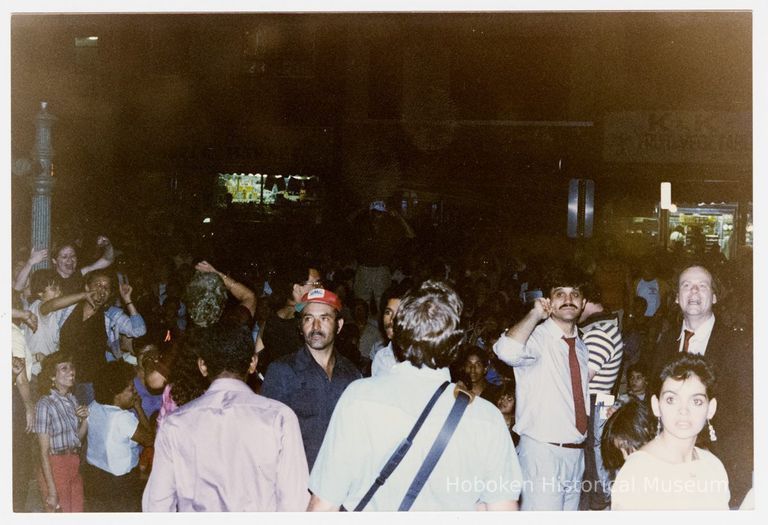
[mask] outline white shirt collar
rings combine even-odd
[[[544,321],[543,325],[545,329],[549,332],[552,337],[559,339],[562,337],[578,337],[578,330],[574,325],[573,333],[570,335],[565,333],[555,321],[551,317]]]
[[[679,336],[677,340],[679,341],[684,335],[685,330],[693,331],[695,335],[691,337],[699,341],[702,337],[707,342],[710,336],[713,329],[715,321],[715,316],[716,315],[712,314],[709,319],[699,326],[697,330],[691,330],[687,323],[686,319],[683,322],[682,327]]]
[[[413,366],[408,360],[401,362],[394,365],[391,370],[391,373],[406,374],[416,374],[434,377],[435,379],[446,380],[450,381],[450,372],[448,368],[433,369],[426,366],[425,365],[420,368]]]

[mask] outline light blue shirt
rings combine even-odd
[[[398,362],[394,355],[392,344],[391,340],[383,347],[374,346],[371,352],[373,356],[372,358],[371,373],[372,376],[377,376],[388,373]]]
[[[139,444],[131,439],[139,424],[138,418],[130,410],[124,410],[112,405],[103,405],[93,400],[89,407],[86,462],[116,476],[127,474],[138,464],[140,451]]]
[[[516,411],[514,431],[521,436],[525,435],[541,442],[564,443],[580,443],[586,437],[576,429],[573,395],[570,372],[568,344],[562,338],[571,334],[565,334],[551,318],[538,325],[533,331],[525,345],[503,334],[492,348],[501,360],[514,368],[516,383]],[[589,409],[588,380],[588,365],[589,353],[583,341],[576,337],[576,351],[580,369],[585,408]]]
[[[448,369],[416,368],[407,361],[395,365],[388,374],[359,380],[349,385],[338,402],[310,477],[309,489],[324,501],[353,510],[368,490],[393,452],[408,434],[437,387],[450,378]],[[486,400],[477,397],[467,408],[440,460],[414,503],[412,510],[433,511],[443,510],[472,511],[478,502],[493,503],[518,500],[522,484],[522,474],[511,437],[498,409]],[[396,511],[454,404],[453,386],[449,386],[434,406],[404,459],[368,504],[365,511]]]

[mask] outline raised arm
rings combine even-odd
[[[28,310],[22,310],[13,308],[12,311],[12,320],[19,320],[25,324],[31,329],[33,333],[36,332],[38,324],[38,319],[36,315],[32,312]]]
[[[256,307],[256,294],[246,286],[214,268],[211,264],[206,261],[200,261],[195,267],[196,271],[217,273],[222,279],[226,288],[232,296],[239,301],[239,303],[249,311],[252,317],[255,315]]]
[[[104,250],[101,257],[93,263],[80,269],[82,276],[93,270],[108,268],[114,262],[114,249],[109,239],[105,236],[102,235],[97,238],[97,245],[103,248]]]
[[[548,318],[550,313],[550,303],[548,298],[537,298],[533,307],[524,318],[505,332],[493,346],[494,353],[505,363],[511,366],[529,366],[536,362],[537,358],[526,344],[533,331],[540,321]]]
[[[145,413],[142,406],[142,398],[137,394],[133,407],[137,414],[139,423],[134,433],[131,438],[134,441],[146,447],[153,446],[155,435],[150,422]]]
[[[62,309],[78,303],[79,302],[85,300],[90,302],[93,292],[82,292],[58,297],[44,302],[40,305],[40,311],[41,315],[46,315],[53,311]]]
[[[48,255],[48,250],[44,249],[38,250],[32,249],[29,258],[14,279],[13,289],[17,291],[22,291],[25,287],[28,279],[32,271],[33,267],[46,259]]]
[[[550,300],[547,298],[537,298],[534,303],[533,307],[524,318],[505,332],[505,336],[510,338],[524,345],[539,322],[548,318],[551,312],[550,305]]]

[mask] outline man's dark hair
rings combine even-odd
[[[599,285],[591,281],[586,281],[580,288],[585,298],[590,302],[596,305],[602,305],[602,291]]]
[[[110,288],[114,288],[114,284],[116,280],[113,272],[106,269],[97,269],[89,272],[85,275],[85,280],[86,284],[90,286],[96,278],[101,277],[105,277],[110,279]]]
[[[387,304],[390,299],[401,299],[407,295],[411,288],[410,283],[405,280],[400,283],[394,283],[391,285],[383,292],[379,306],[379,312],[382,314]]]
[[[459,365],[463,367],[471,356],[477,356],[484,366],[490,366],[491,358],[489,352],[476,345],[465,343],[460,346],[458,352],[457,362],[461,364]]]
[[[320,271],[319,264],[309,260],[300,258],[296,260],[285,261],[279,265],[275,273],[269,280],[272,291],[272,295],[270,301],[274,308],[282,308],[291,297],[294,284],[305,284],[310,268]]]
[[[600,447],[604,465],[610,469],[619,469],[624,463],[622,449],[632,452],[637,450],[653,438],[652,420],[649,408],[645,403],[632,400],[620,408],[606,421],[601,440]]]
[[[626,374],[627,380],[634,373],[639,373],[648,380],[648,376],[645,365],[640,362],[630,365],[626,370]]]
[[[196,348],[197,354],[204,362],[208,371],[208,376],[211,381],[223,372],[228,372],[245,377],[248,373],[248,369],[255,352],[255,346],[251,332],[246,326],[224,322],[194,332],[194,341],[190,343]]]
[[[136,375],[134,367],[124,361],[113,361],[102,366],[97,374],[93,384],[95,400],[100,404],[109,405],[113,404],[115,396],[123,391],[133,380]]]
[[[393,329],[394,335],[393,339],[396,355],[400,361],[408,360],[417,368],[424,366],[435,369],[449,366],[455,358],[458,346],[463,337],[463,330],[459,328],[461,314],[463,303],[455,291],[446,282],[427,280],[403,298],[395,318]]]
[[[38,269],[33,272],[30,277],[30,286],[32,297],[35,298],[40,294],[44,293],[47,286],[60,285],[60,278],[57,272],[51,269]]]
[[[684,353],[681,356],[666,364],[659,375],[659,380],[655,394],[660,395],[660,390],[665,380],[669,378],[679,381],[683,381],[688,379],[692,376],[697,376],[705,387],[706,394],[709,399],[716,397],[715,395],[717,386],[716,379],[713,369],[709,362],[704,358],[694,354]]]
[[[543,277],[544,286],[543,290],[545,297],[550,297],[553,290],[560,287],[570,287],[582,290],[587,286],[588,280],[586,275],[583,271],[571,264],[563,264],[550,267],[545,273]]]

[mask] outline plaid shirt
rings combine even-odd
[[[50,394],[39,399],[36,406],[36,419],[34,432],[38,434],[48,434],[50,438],[50,453],[56,453],[71,449],[80,447],[81,443],[78,437],[78,420],[76,414],[77,401],[72,393],[63,395],[52,389]]]

